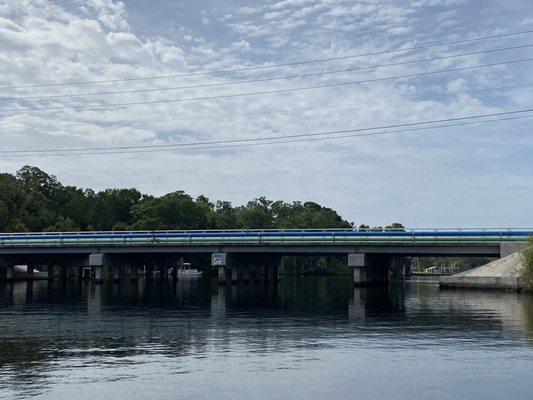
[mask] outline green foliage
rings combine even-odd
[[[522,254],[523,258],[523,264],[522,277],[528,290],[533,290],[533,238],[530,238],[529,242],[529,246],[524,250]]]
[[[50,175],[35,167],[25,166],[14,175],[8,174],[0,174],[0,231],[8,232],[37,231],[114,230],[207,229],[272,229],[351,228],[354,224],[344,220],[336,211],[313,202],[294,202],[272,201],[262,197],[253,200],[244,205],[235,207],[228,201],[218,201],[214,203],[204,196],[199,196],[195,199],[181,190],[158,197],[143,194],[136,189],[108,189],[98,192],[88,189],[62,185],[55,176]],[[319,260],[316,268],[328,268],[332,265],[330,261]]]
[[[182,191],[178,191],[165,195],[160,198],[152,198],[134,205],[131,210],[133,220],[132,229],[156,230],[167,229],[205,229],[208,225],[208,218],[202,206],[197,203],[188,195]]]

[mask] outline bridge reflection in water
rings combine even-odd
[[[105,398],[118,388],[129,394],[143,394],[143,398],[159,398],[182,391],[191,398],[216,397],[215,388],[240,388],[249,393],[259,386],[266,391],[260,376],[271,376],[281,369],[291,382],[326,367],[333,376],[341,375],[338,384],[351,391],[369,379],[390,374],[391,385],[397,385],[396,377],[406,383],[423,377],[435,387],[447,387],[450,375],[481,372],[485,361],[491,365],[495,351],[506,370],[505,379],[487,383],[499,396],[514,383],[516,394],[523,394],[515,384],[529,372],[524,368],[533,353],[533,298],[515,293],[440,291],[434,281],[393,282],[388,286],[358,288],[346,277],[282,277],[278,284],[220,286],[214,278],[185,279],[178,281],[126,281],[120,284],[54,280],[0,284],[0,397],[35,396],[69,398],[76,387],[78,398],[90,398],[95,390]],[[463,357],[466,351],[474,351],[476,369],[457,361],[448,366],[441,353]],[[298,389],[305,397],[320,398],[304,385]],[[278,385],[273,391],[290,388],[278,375]],[[206,378],[214,379],[211,385],[189,384]],[[431,368],[441,369],[445,376],[431,374]],[[476,348],[491,348],[489,353],[476,353]],[[383,383],[374,390],[386,390],[389,384]],[[243,373],[248,379],[231,382]],[[381,362],[393,356],[394,365]]]

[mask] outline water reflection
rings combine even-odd
[[[236,398],[230,387],[241,387],[243,399],[254,390],[256,398],[275,398],[293,385],[285,379],[312,379],[326,368],[332,384],[337,381],[339,398],[350,398],[351,389],[377,378],[377,371],[365,367],[381,368],[380,375],[403,376],[403,383],[415,378],[399,373],[398,369],[425,376],[430,387],[444,386],[445,376],[435,372],[436,367],[451,376],[457,373],[476,374],[460,355],[468,351],[479,366],[477,378],[484,381],[483,367],[492,368],[496,359],[514,379],[503,381],[493,379],[494,388],[487,398],[509,389],[507,383],[533,372],[533,297],[514,293],[463,291],[440,291],[434,281],[397,282],[386,287],[354,288],[349,280],[342,277],[285,279],[274,285],[220,286],[212,279],[184,279],[177,282],[143,281],[98,285],[87,282],[39,281],[0,285],[0,398],[26,397],[93,398],[96,389],[100,398],[111,398],[117,386],[125,384],[125,393],[144,393],[144,398],[161,398],[180,385],[187,385],[188,398]],[[327,398],[326,387],[335,392],[329,383],[323,388],[303,385],[296,397]],[[280,384],[277,390],[256,393],[254,387],[264,387],[269,376]],[[392,389],[387,385],[369,389],[367,399],[382,396]],[[471,389],[463,392],[445,391],[435,398],[456,398],[473,393]],[[510,392],[518,396],[533,387],[524,380]],[[216,384],[209,386],[198,384],[208,378]],[[248,375],[245,382],[239,379],[239,374]],[[417,397],[407,390],[405,398]]]

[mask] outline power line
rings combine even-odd
[[[260,111],[244,113],[238,113],[223,115],[203,115],[188,117],[150,120],[128,120],[127,123],[144,123],[153,124],[169,122],[195,120],[200,120],[223,119],[239,117],[267,115],[282,113],[288,113],[333,109],[348,108],[373,104],[379,104],[395,102],[405,102],[406,99],[398,99],[376,100],[371,101],[314,107],[297,108],[291,109],[264,111]],[[407,100],[414,101],[428,101],[437,98],[449,97],[461,94],[467,94],[489,92],[502,91],[533,86],[533,82],[523,84],[507,86],[494,87],[481,89],[467,90],[436,94],[430,96],[410,98]],[[74,123],[60,124],[61,127],[92,125],[98,124],[98,122],[72,122]],[[18,129],[42,129],[42,127],[20,126],[8,127],[9,130]],[[113,125],[121,124],[121,121],[109,121],[108,124]],[[7,125],[7,122],[2,123]]]
[[[4,155],[0,154],[0,158],[35,157],[56,157],[92,155],[107,155],[128,154],[151,153],[171,151],[185,151],[190,150],[195,151],[200,150],[249,147],[302,142],[307,142],[329,140],[358,137],[379,136],[436,129],[461,126],[473,125],[485,123],[524,119],[533,117],[533,115],[520,116],[501,118],[486,120],[472,121],[421,127],[381,132],[375,132],[348,134],[336,136],[322,137],[315,137],[273,141],[234,144],[194,147],[166,148],[138,150],[110,151],[111,152],[66,153],[30,154],[24,154]]]
[[[342,69],[290,75],[274,77],[269,77],[227,82],[219,82],[193,85],[172,87],[165,87],[116,91],[81,93],[30,96],[8,97],[0,98],[0,101],[35,100],[40,99],[66,98],[96,96],[123,94],[143,93],[189,89],[193,89],[225,86],[264,82],[300,78],[304,78],[364,70],[403,65],[441,60],[505,51],[529,48],[533,46],[533,44],[522,45],[492,49],[434,57],[429,58],[366,66],[358,67],[353,67]]]
[[[529,112],[533,112],[533,108],[527,109],[460,117],[450,118],[410,123],[405,123],[363,128],[359,128],[322,132],[294,134],[288,135],[259,137],[243,139],[239,139],[178,143],[151,145],[118,146],[108,147],[77,148],[63,149],[47,149],[25,150],[0,150],[0,154],[14,154],[45,153],[79,152],[94,151],[127,150],[144,149],[175,148],[189,146],[216,145],[223,144],[233,144],[237,143],[292,139],[306,137],[311,137],[340,134],[355,132],[360,132],[409,127],[440,123],[453,122],[492,117],[521,114]]]
[[[432,75],[436,74],[461,71],[490,67],[521,63],[533,61],[533,57],[524,59],[514,60],[501,62],[440,70],[386,77],[355,81],[341,82],[300,87],[296,88],[278,89],[267,91],[262,91],[201,97],[174,99],[145,101],[88,105],[53,106],[12,108],[13,109],[0,108],[0,112],[34,111],[49,110],[78,109],[92,109],[127,106],[155,104],[171,103],[191,101],[221,99],[260,95],[283,93],[331,87],[336,87],[400,79]]]
[[[117,79],[100,80],[36,84],[24,84],[0,87],[0,90],[43,87],[62,86],[81,85],[111,83],[133,81],[162,79],[203,75],[219,74],[260,70],[308,64],[331,61],[335,61],[375,55],[379,55],[416,50],[427,48],[450,45],[469,43],[477,41],[518,36],[533,33],[533,30],[526,30],[517,32],[485,36],[468,39],[436,43],[432,43],[404,48],[364,53],[355,54],[343,56],[291,62],[278,64],[220,70],[202,71],[176,74],[142,77],[137,77]]]

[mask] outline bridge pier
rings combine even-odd
[[[172,270],[172,278],[173,282],[176,282],[179,278],[179,269],[183,267],[184,262],[184,258],[182,257],[178,257],[177,260],[172,260],[171,266]]]
[[[10,265],[5,267],[6,273],[5,271],[6,280],[9,281],[13,281],[15,278],[15,271],[14,266]]]
[[[267,278],[266,281],[270,283],[274,283],[279,281],[279,267],[281,263],[281,259],[280,257],[279,264],[275,265],[267,266],[266,270],[266,274]]]
[[[55,278],[55,274],[54,265],[50,265],[50,263],[47,267],[47,277],[48,281],[53,281]]]
[[[94,266],[92,267],[93,273],[93,278],[95,283],[99,284],[103,283],[103,266]]]
[[[232,284],[236,284],[240,283],[242,277],[242,273],[239,266],[234,265],[230,267],[231,278],[231,282]]]
[[[98,284],[103,283],[103,268],[107,263],[106,255],[101,253],[94,253],[89,255],[89,265],[91,268],[94,281]]]
[[[78,281],[81,282],[82,282],[84,278],[83,274],[84,276],[84,268],[82,266],[78,266],[77,268],[78,272]]]
[[[225,284],[226,280],[227,271],[225,266],[218,266],[217,271],[217,276],[219,284]]]
[[[353,269],[353,281],[355,286],[362,286],[370,284],[382,284],[388,282],[389,269],[393,258],[390,256],[378,254],[356,253],[350,253],[348,256],[348,266]]]
[[[70,278],[70,267],[65,265],[62,265],[61,268],[61,279],[64,281],[68,281]]]
[[[26,279],[30,281],[32,281],[34,276],[34,265],[30,264],[29,263],[26,267]]]
[[[118,283],[121,281],[122,273],[122,267],[119,265],[114,265],[113,268],[113,281],[114,283]]]
[[[153,281],[154,277],[154,266],[150,265],[146,265],[145,268],[145,281],[149,282]]]
[[[278,282],[278,269],[282,262],[282,256],[278,255],[262,254],[242,254],[236,253],[232,254],[226,253],[212,253],[212,266],[218,267],[218,282],[221,284],[230,284],[264,282]]]
[[[160,281],[164,281],[165,280],[168,278],[168,267],[164,265],[163,265],[159,267],[159,277]]]
[[[138,279],[138,265],[131,265],[130,270],[131,277],[131,281],[136,282]]]

